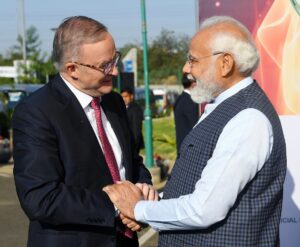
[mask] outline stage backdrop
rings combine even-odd
[[[261,60],[259,68],[257,72],[254,76],[268,96],[272,102],[280,116],[287,144],[288,167],[284,190],[284,199],[280,230],[281,246],[286,247],[300,247],[300,148],[300,52],[300,0],[220,0],[196,0],[198,5],[199,15],[198,21],[200,22],[206,18],[215,15],[228,15],[237,19],[246,25],[253,34],[253,37],[260,52]]]

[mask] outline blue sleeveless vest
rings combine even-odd
[[[168,231],[162,231],[159,235],[159,247],[183,247],[187,246],[206,247],[273,247],[279,244],[279,224],[281,212],[283,192],[283,186],[286,170],[286,157],[285,142],[279,118],[272,105],[260,87],[254,82],[223,102],[188,134],[181,145],[180,152],[168,181],[164,190],[164,199],[173,198],[192,193],[198,180],[201,179],[201,174],[208,161],[212,155],[219,137],[225,125],[237,114],[241,111],[248,108],[254,108],[262,112],[269,120],[272,126],[273,130],[274,139],[272,151],[269,158],[265,163],[263,167],[256,175],[253,180],[249,182],[239,195],[235,203],[224,220],[216,223],[204,230]],[[249,150],[249,156],[251,156],[251,150]]]

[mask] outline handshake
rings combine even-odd
[[[103,190],[109,197],[112,202],[115,206],[120,212],[120,218],[123,224],[133,231],[140,231],[143,225],[135,220],[134,211],[135,206],[139,201],[144,200],[156,201],[159,200],[159,195],[155,188],[151,185],[143,183],[132,184],[131,182],[127,181],[122,181],[115,184],[104,187]]]

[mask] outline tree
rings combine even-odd
[[[189,37],[185,35],[177,36],[171,31],[163,29],[160,34],[152,43],[149,48],[149,65],[150,71],[149,75],[152,83],[159,83],[163,81],[174,84],[180,80],[178,73],[180,73],[185,62],[186,56],[188,49],[188,45]]]
[[[42,53],[40,47],[42,43],[40,40],[37,30],[34,26],[30,26],[26,31],[26,50],[27,58],[30,62],[30,66],[23,65],[24,74],[19,78],[19,82],[26,83],[44,83],[47,81],[47,77],[52,74],[56,73],[55,69],[50,58],[46,58],[48,57],[46,53]],[[11,48],[10,57],[11,60],[18,60],[22,59],[22,51],[23,37],[18,34],[17,40],[17,44]]]
[[[161,33],[149,44],[148,49],[148,63],[150,84],[159,84],[163,83],[170,84],[174,84],[178,83],[181,79],[182,68],[185,63],[186,59],[186,55],[188,50],[188,43],[190,39],[187,35],[176,35],[173,31],[162,29]],[[143,84],[144,79],[143,64],[143,51],[140,44],[130,43],[132,44],[127,44],[120,49],[121,53],[125,56],[131,48],[137,48],[138,54],[138,59],[137,63],[138,71],[138,84]]]
[[[34,26],[30,26],[26,31],[26,51],[27,57],[28,59],[32,59],[33,57],[39,59],[39,57],[41,53],[40,47],[42,43],[39,39],[39,34],[38,36],[37,30]],[[15,59],[22,59],[23,49],[23,37],[20,35],[18,35],[17,40],[17,44],[12,47],[11,53],[11,57]]]

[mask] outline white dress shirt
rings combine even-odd
[[[183,90],[183,91],[190,95],[191,95],[191,94],[190,90],[186,89]]]
[[[102,145],[98,135],[98,132],[96,120],[94,111],[90,104],[93,98],[93,97],[82,92],[76,88],[70,83],[61,75],[62,78],[65,83],[75,96],[79,102],[83,109],[94,131],[98,141],[102,149]],[[118,140],[112,128],[110,123],[107,118],[101,106],[100,105],[103,126],[109,141],[112,147],[116,160],[120,174],[120,176],[121,180],[125,180],[125,169],[123,165],[122,164],[122,153],[120,145]]]
[[[177,198],[158,201],[157,202],[143,201],[138,202],[134,210],[135,218],[139,221],[147,223],[156,230],[200,229],[205,228],[225,218],[230,209],[234,204],[238,195],[249,181],[252,180],[268,158],[271,152],[273,144],[273,133],[271,125],[266,116],[261,112],[255,109],[245,109],[240,112],[226,124],[219,138],[212,156],[208,161],[201,175],[201,179],[196,182],[194,193]],[[212,104],[207,104],[204,113],[201,117],[196,125],[208,116],[221,102],[235,94],[252,83],[253,79],[249,77],[241,81],[218,96]]]

